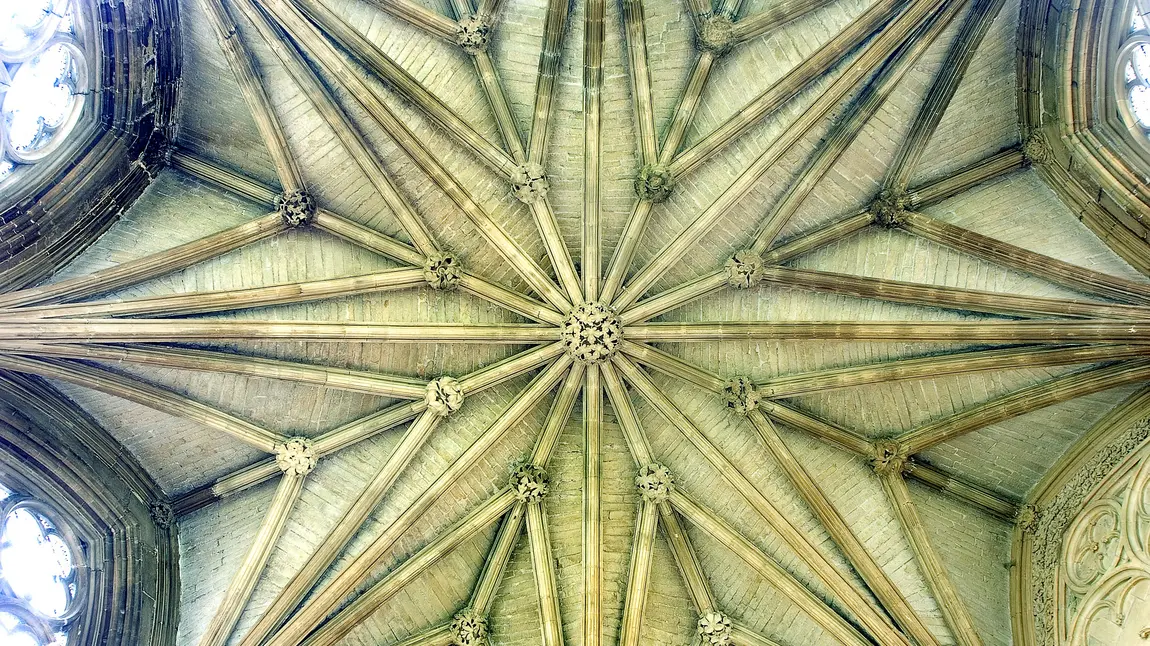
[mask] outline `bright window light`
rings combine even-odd
[[[40,506],[27,502],[0,486],[0,503],[5,511],[0,529],[0,643],[5,646],[66,646],[69,620],[75,615],[77,583],[73,553],[56,526],[38,510]]]
[[[75,24],[69,0],[0,0],[0,180],[14,173],[20,166],[35,163],[48,157],[70,133],[82,111],[88,89],[87,63],[75,33]]]

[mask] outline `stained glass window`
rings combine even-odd
[[[79,580],[72,547],[58,527],[48,517],[46,509],[37,502],[25,499],[0,487],[0,511],[4,512],[0,531],[0,644],[7,646],[66,646],[69,628],[79,611]]]
[[[0,0],[0,181],[22,166],[35,163],[48,157],[70,133],[82,113],[88,88],[88,65],[78,39],[71,0]]]

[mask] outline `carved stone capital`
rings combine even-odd
[[[520,501],[527,503],[536,503],[542,501],[548,491],[549,477],[545,470],[533,464],[527,463],[517,467],[511,476],[510,483]]]
[[[674,178],[666,166],[658,164],[654,165],[646,165],[641,168],[634,184],[636,193],[639,199],[657,203],[665,201],[673,193],[674,183]]]
[[[489,628],[487,617],[481,615],[471,608],[467,608],[454,615],[451,625],[452,645],[457,646],[481,646],[487,644]]]
[[[513,194],[520,201],[526,204],[531,204],[545,197],[550,187],[548,178],[542,166],[536,163],[531,162],[518,166],[512,175],[511,180]]]
[[[1026,140],[1023,145],[1023,154],[1030,163],[1039,165],[1047,163],[1051,161],[1053,154],[1051,147],[1042,134],[1038,132],[1033,132]]]
[[[905,216],[909,199],[905,193],[883,190],[878,195],[871,204],[869,208],[875,219],[875,223],[887,228],[900,228],[905,222]]]
[[[697,620],[697,631],[702,646],[728,646],[731,642],[731,621],[728,615],[721,612],[712,610],[705,613]]]
[[[492,30],[492,23],[477,15],[472,15],[459,21],[456,30],[456,43],[466,52],[471,55],[476,55],[485,51],[490,41]]]
[[[762,258],[752,250],[747,249],[736,252],[731,258],[727,260],[725,266],[728,284],[738,289],[748,289],[757,285],[762,281],[764,264]]]
[[[1017,525],[1023,533],[1032,535],[1036,533],[1040,516],[1038,508],[1032,504],[1026,504],[1019,507],[1015,519]]]
[[[587,302],[576,306],[563,324],[561,330],[561,339],[565,345],[567,353],[575,360],[587,364],[601,363],[614,355],[623,336],[622,327],[612,308],[598,302]]]
[[[277,208],[286,225],[296,227],[309,223],[315,216],[317,207],[311,194],[302,190],[297,190],[283,193],[278,199]]]
[[[668,467],[655,463],[641,466],[635,480],[636,486],[644,500],[655,503],[664,502],[674,488],[673,477]]]
[[[751,380],[743,377],[738,377],[729,381],[723,391],[724,399],[727,406],[740,416],[744,416],[757,408],[761,398],[760,394]]]
[[[431,255],[426,259],[423,270],[424,277],[432,288],[441,290],[453,288],[458,283],[461,273],[461,268],[458,259],[451,253]]]
[[[305,476],[315,468],[318,458],[315,453],[312,440],[304,437],[293,437],[282,443],[275,446],[277,466],[286,474],[291,474],[299,476]]]
[[[871,464],[877,474],[886,475],[901,474],[904,469],[909,453],[909,446],[894,440],[879,440],[872,445]]]
[[[456,411],[461,407],[464,400],[464,394],[460,384],[456,379],[444,376],[427,383],[426,401],[428,409],[439,416],[444,417]]]
[[[171,505],[165,502],[154,502],[149,507],[149,512],[152,519],[156,526],[166,529],[172,526],[176,520]]]
[[[735,43],[734,24],[731,19],[723,15],[712,15],[704,16],[700,22],[696,34],[696,46],[701,51],[712,51],[717,57],[729,52]]]

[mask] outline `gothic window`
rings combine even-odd
[[[33,164],[49,157],[69,135],[83,112],[88,85],[89,71],[71,0],[0,0],[0,182],[14,173],[20,166]]]
[[[1116,61],[1115,77],[1118,82],[1118,103],[1124,119],[1131,130],[1140,131],[1144,140],[1150,138],[1150,0],[1136,0],[1131,3],[1129,29],[1121,45]]]
[[[50,518],[51,508],[39,502],[26,498],[0,487],[0,511],[3,515],[0,527],[0,644],[7,646],[66,646],[69,628],[81,609],[81,570],[75,560],[80,548],[70,534]]]
[[[1069,646],[1098,646],[1143,644],[1150,639],[1150,456],[1144,449],[1141,460],[1120,477],[1111,475],[1109,487],[1098,492],[1071,524],[1064,537],[1058,579],[1061,622],[1059,643]]]

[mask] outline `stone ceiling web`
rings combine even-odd
[[[684,529],[686,522],[719,541],[840,643],[932,646],[940,642],[776,430],[779,422],[872,461],[950,631],[960,645],[982,642],[925,531],[905,481],[950,482],[954,494],[998,517],[1013,518],[1013,505],[915,458],[949,439],[1038,408],[1150,377],[1144,321],[1150,318],[1150,286],[1079,267],[931,218],[922,209],[1029,162],[1020,149],[1007,150],[927,185],[911,186],[909,180],[1003,0],[880,0],[719,127],[691,143],[687,137],[715,65],[738,46],[826,5],[825,0],[791,0],[745,16],[739,0],[687,0],[685,9],[697,31],[697,53],[666,133],[656,131],[643,0],[622,1],[627,61],[604,60],[605,0],[584,4],[582,212],[578,266],[563,238],[551,200],[546,151],[552,133],[563,38],[572,19],[567,0],[549,0],[529,131],[517,125],[487,46],[500,32],[501,0],[452,0],[452,15],[439,14],[411,0],[381,0],[381,8],[432,37],[456,44],[471,57],[500,137],[492,142],[321,0],[202,0],[216,35],[271,156],[282,190],[261,187],[198,158],[176,155],[179,167],[275,207],[267,216],[173,249],[42,287],[0,295],[0,366],[86,386],[200,422],[268,453],[267,460],[214,483],[216,493],[280,478],[265,519],[199,644],[335,644],[454,548],[496,526],[495,538],[468,604],[452,619],[404,643],[472,646],[488,640],[488,613],[520,535],[527,534],[544,645],[559,646],[566,640],[544,498],[555,489],[546,469],[579,399],[583,427],[581,644],[596,646],[603,636],[602,479],[606,410],[622,429],[640,495],[619,642],[639,644],[657,535],[661,529],[696,612],[698,637],[704,644],[774,644],[717,603],[706,571]],[[260,376],[396,398],[404,402],[313,438],[287,437],[158,385],[83,361],[111,361]],[[1094,364],[877,442],[804,412],[785,400],[798,395],[874,383],[1016,368]],[[298,227],[313,227],[399,262],[402,267],[366,275],[241,289],[117,300],[92,298],[217,256]],[[897,281],[788,267],[786,262],[872,227],[888,227],[1079,291],[1083,299],[1050,298]],[[871,206],[779,243],[782,229],[934,41],[962,14],[957,35]],[[262,76],[234,20],[249,21],[398,220],[406,239],[384,235],[330,210],[309,191]],[[389,428],[406,425],[402,437],[370,483],[248,633],[233,634],[308,476],[326,457]],[[168,345],[178,342],[295,339],[299,340],[530,345],[523,353],[468,374],[421,379]],[[715,374],[660,349],[659,342],[718,343],[733,339],[860,340],[980,344],[987,348],[782,376],[766,381]],[[660,316],[723,289],[752,290],[766,284],[994,316],[952,321],[677,321]],[[465,291],[527,319],[528,323],[353,323],[209,318],[211,313],[424,286]],[[854,570],[847,575],[722,451],[713,437],[652,378],[651,371],[683,381],[743,416]],[[479,437],[366,548],[337,571],[333,565],[444,419],[468,413],[468,400],[522,374],[534,377]],[[655,210],[697,170],[849,58],[806,109],[681,231],[673,231],[649,262],[639,263],[637,251]],[[439,243],[410,196],[395,183],[333,87],[349,95],[529,288],[513,290],[483,276]],[[541,404],[550,407],[533,450],[498,491],[382,577],[372,574],[407,530],[525,415]],[[635,409],[642,400],[678,430],[830,592],[826,599],[724,518],[712,504],[680,489]],[[546,267],[534,258],[361,75],[361,64],[500,178],[529,209],[546,253]],[[604,255],[601,199],[604,71],[625,68],[631,87],[639,153],[634,206],[611,255]],[[802,139],[830,120],[829,130],[743,245],[707,274],[659,292],[654,289]],[[194,495],[176,503],[185,511],[206,503]]]

